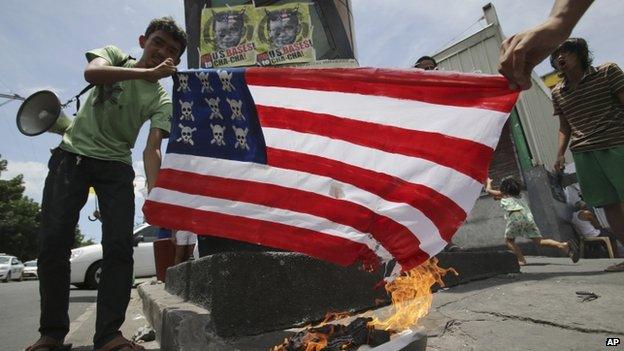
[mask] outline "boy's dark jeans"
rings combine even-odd
[[[133,242],[132,235],[134,215],[134,195],[133,186],[134,172],[131,166],[122,162],[100,160],[70,153],[57,148],[53,150],[48,166],[49,171],[45,184],[42,204],[38,267],[41,300],[40,333],[61,341],[69,331],[69,326],[70,250],[74,241],[74,234],[80,211],[86,202],[90,186],[94,187],[98,196],[102,223],[102,236],[103,256],[97,301],[96,331],[94,337],[94,346],[98,348],[115,337],[124,320],[131,290],[133,266]]]

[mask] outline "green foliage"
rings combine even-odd
[[[0,252],[16,256],[25,261],[37,258],[38,246],[38,238],[40,211],[40,205],[23,194],[25,189],[23,179],[23,175],[19,175],[9,180],[0,180]],[[83,246],[93,244],[91,239],[86,240],[78,227],[76,227],[75,234],[75,247]],[[0,158],[0,174],[7,169],[7,161]]]

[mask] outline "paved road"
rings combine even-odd
[[[26,345],[38,338],[39,303],[38,280],[26,280],[21,282],[0,283],[0,349],[9,351],[18,350],[23,350]],[[89,290],[79,290],[73,287],[70,293],[70,320],[73,322],[83,314],[96,301],[97,292]]]

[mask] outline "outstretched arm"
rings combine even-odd
[[[524,90],[531,87],[531,73],[534,67],[551,54],[571,33],[574,27],[594,0],[556,0],[549,17],[542,23],[521,33],[512,36],[504,41],[501,46],[499,72],[508,79],[512,89],[520,88]]]
[[[502,198],[502,194],[500,191],[492,189],[492,180],[491,178],[487,178],[485,185],[485,191],[492,197],[496,200],[500,200]]]
[[[85,69],[84,74],[85,80],[90,83],[98,85],[105,84],[112,84],[120,81],[136,79],[144,79],[152,82],[156,82],[160,79],[173,75],[176,71],[176,67],[173,60],[169,58],[156,67],[152,68],[132,68],[113,66],[104,58],[98,57],[90,61]]]

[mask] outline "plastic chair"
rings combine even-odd
[[[609,237],[585,237],[579,234],[580,238],[580,250],[581,258],[585,258],[585,245],[588,243],[599,243],[601,242],[605,244],[609,257],[610,258],[614,258],[613,249]]]

